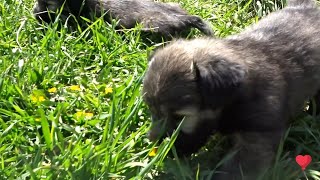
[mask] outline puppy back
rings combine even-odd
[[[288,7],[295,7],[300,6],[298,7],[312,8],[316,7],[316,4],[314,0],[288,0]]]

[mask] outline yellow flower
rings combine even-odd
[[[108,94],[113,92],[113,89],[110,87],[106,87],[105,90],[105,94]]]
[[[54,87],[49,89],[48,90],[49,93],[53,93],[57,92],[57,88]]]
[[[85,112],[83,111],[79,111],[75,113],[75,117],[78,119],[84,117]]]
[[[37,102],[41,102],[45,101],[45,97],[41,95],[31,95],[31,98],[32,102],[37,103]]]
[[[73,85],[69,87],[70,89],[76,91],[80,91],[81,89],[79,85]]]
[[[152,157],[154,157],[156,155],[158,148],[156,147],[154,148],[149,152],[149,156]]]
[[[93,113],[85,113],[85,117],[88,119],[92,118],[93,117]]]
[[[40,122],[41,122],[41,119],[39,118],[35,118],[35,121]]]
[[[92,139],[86,139],[85,142],[86,144],[90,144],[92,141]]]
[[[39,102],[41,102],[45,101],[45,97],[43,96],[39,96],[38,98]]]
[[[79,111],[75,113],[76,120],[77,119],[83,118],[90,119],[93,117],[93,113],[87,113],[84,111]]]
[[[37,102],[38,98],[36,96],[32,95],[31,94],[31,98],[32,102]]]

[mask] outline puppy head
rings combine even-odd
[[[84,10],[84,12],[88,12],[89,11],[85,5],[86,0],[79,0],[75,1],[67,0],[37,0],[37,2],[34,6],[33,13],[37,20],[40,22],[45,21],[43,22],[49,23],[55,20],[58,14],[57,14],[61,9],[60,19],[64,22],[69,18],[67,17],[71,15],[70,14],[77,16],[79,16]]]
[[[43,21],[49,23],[50,21],[55,19],[55,12],[62,6],[62,2],[59,0],[38,0],[36,4],[35,4],[33,9],[33,13],[39,22]]]
[[[151,57],[149,63],[149,67],[146,73],[143,84],[143,91],[144,99],[150,110],[152,115],[152,126],[148,136],[152,140],[165,137],[172,134],[184,117],[184,121],[181,127],[181,131],[175,143],[178,153],[187,154],[194,152],[204,145],[210,135],[218,129],[219,120],[225,105],[233,99],[234,93],[241,83],[244,78],[246,73],[246,69],[238,63],[233,62],[218,54],[214,54],[215,48],[210,48],[215,45],[214,40],[199,39],[197,40],[185,41],[179,40],[170,44],[164,48],[156,51]]]

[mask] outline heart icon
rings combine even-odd
[[[303,155],[305,156],[301,155],[297,155],[299,156],[296,156],[296,160],[297,164],[301,167],[302,170],[306,170],[305,169],[309,164],[312,160],[311,156],[309,155]]]

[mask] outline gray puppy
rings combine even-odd
[[[159,35],[169,39],[173,36],[178,36],[183,32],[188,33],[192,27],[197,28],[205,34],[212,36],[213,32],[209,24],[204,21],[198,16],[190,15],[177,4],[173,3],[165,3],[155,2],[151,0],[65,0],[38,0],[34,8],[34,14],[39,21],[44,21],[48,23],[55,19],[55,12],[63,6],[62,16],[65,18],[71,14],[77,17],[83,16],[87,18],[91,18],[94,15],[99,17],[105,13],[106,13],[105,18],[109,23],[113,19],[119,20],[118,28],[133,28],[137,23],[141,23],[144,31]]]
[[[149,66],[144,79],[143,86],[144,99],[152,114],[152,126],[148,136],[152,140],[170,135],[185,116],[181,130],[175,144],[179,155],[188,155],[195,152],[204,145],[210,136],[216,131],[228,135],[232,138],[236,155],[223,166],[221,170],[227,172],[216,177],[216,179],[240,179],[242,171],[245,179],[256,179],[256,174],[271,164],[279,142],[287,126],[289,119],[302,109],[305,100],[314,95],[320,88],[320,11],[312,0],[288,0],[288,6],[281,10],[270,14],[257,23],[249,27],[241,33],[222,39],[206,38],[190,40],[178,40],[155,52],[150,58]]]

